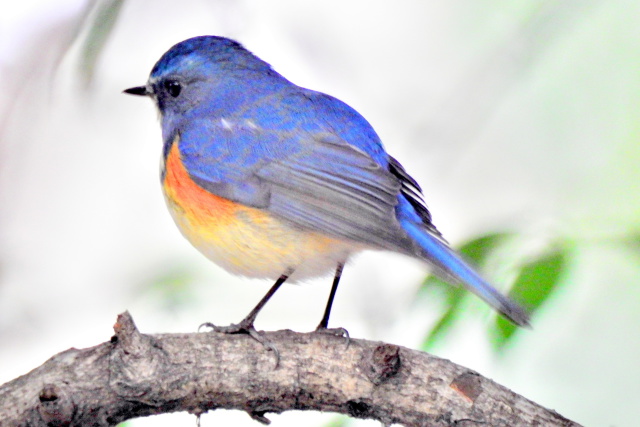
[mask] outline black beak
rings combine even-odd
[[[148,90],[146,86],[137,86],[139,87],[134,87],[126,89],[122,92],[129,94],[141,96],[147,96],[151,94]]]

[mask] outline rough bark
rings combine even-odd
[[[114,326],[115,334],[110,341],[87,349],[70,349],[54,356],[37,369],[0,387],[0,426],[108,426],[135,417],[178,411],[200,414],[218,408],[237,409],[245,411],[258,422],[268,423],[265,413],[278,413],[289,410],[311,410],[336,412],[359,418],[377,419],[386,425],[397,423],[408,426],[579,426],[551,410],[546,409],[466,368],[428,354],[389,344],[352,339],[347,343],[346,338],[317,333],[297,333],[287,330],[264,333],[280,352],[278,367],[274,353],[246,335],[227,335],[215,333],[170,334],[148,335],[139,333],[130,315],[123,312]]]

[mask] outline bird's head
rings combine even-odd
[[[260,84],[266,80],[282,78],[272,70],[271,66],[254,55],[237,42],[227,38],[215,36],[199,36],[180,42],[167,51],[154,66],[146,85],[127,89],[123,92],[134,95],[149,96],[154,100],[163,117],[174,114],[183,114],[207,100],[210,108],[226,99],[240,96],[249,88],[254,91],[260,88],[268,89],[269,85]],[[232,105],[225,105],[226,109]]]

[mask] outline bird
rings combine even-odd
[[[347,104],[332,96],[295,85],[235,40],[219,36],[198,36],[180,42],[164,53],[154,66],[145,85],[124,89],[127,94],[151,97],[159,110],[163,142],[161,169],[161,183],[166,203],[175,222],[186,239],[210,260],[236,275],[275,280],[274,284],[248,315],[238,323],[225,326],[206,324],[218,332],[248,334],[271,349],[276,350],[253,326],[257,315],[282,284],[333,274],[333,280],[325,310],[316,331],[345,335],[344,328],[329,328],[330,312],[345,264],[356,253],[371,249],[397,252],[423,261],[431,267],[434,274],[454,285],[463,285],[516,325],[529,326],[529,315],[521,306],[494,288],[451,248],[434,224],[419,184],[394,157],[387,153],[378,135],[366,119]]]

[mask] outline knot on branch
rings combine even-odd
[[[52,427],[62,427],[67,426],[72,422],[76,408],[75,404],[69,395],[63,389],[54,384],[45,384],[39,394],[38,399],[37,411],[40,417],[45,424]]]
[[[398,374],[402,365],[401,360],[399,347],[391,344],[381,344],[374,348],[373,351],[365,353],[363,370],[370,381],[375,385],[379,385]]]
[[[109,386],[117,395],[131,401],[135,401],[154,406],[159,404],[158,378],[168,370],[168,358],[158,341],[152,337],[139,332],[129,312],[118,315],[117,321],[114,326],[115,335],[111,338],[111,342],[114,347],[110,355],[109,364]]]
[[[450,387],[456,391],[466,400],[470,403],[473,404],[478,397],[479,397],[483,390],[481,378],[477,373],[469,371],[458,376],[451,382]]]

